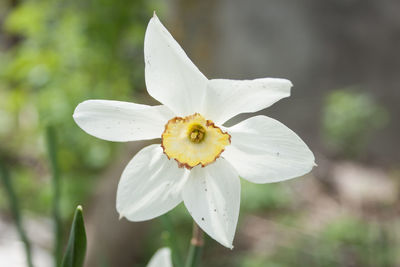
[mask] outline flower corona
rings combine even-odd
[[[169,159],[173,159],[177,161],[179,167],[186,167],[187,169],[191,169],[199,164],[203,167],[215,161],[221,154],[226,146],[230,144],[230,136],[228,133],[224,132],[211,121],[206,119],[201,115],[196,113],[194,114],[183,118],[181,117],[175,117],[167,122],[164,133],[163,131],[161,145],[164,152]]]

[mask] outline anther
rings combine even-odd
[[[189,132],[189,136],[188,136],[191,142],[198,143],[199,143],[204,140],[205,134],[205,129],[200,125],[193,125]]]

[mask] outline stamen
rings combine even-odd
[[[191,142],[195,143],[199,143],[203,141],[205,137],[206,131],[203,126],[202,126],[198,124],[194,124],[191,128],[190,126],[188,133],[189,132],[188,136]]]

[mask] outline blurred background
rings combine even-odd
[[[137,151],[150,142],[139,142],[120,144],[100,140],[86,134],[73,122],[72,113],[77,104],[87,99],[109,99],[149,104],[158,103],[146,93],[144,78],[143,43],[146,26],[154,10],[193,61],[208,78],[224,78],[245,79],[268,77],[289,78],[293,83],[292,96],[259,113],[274,117],[299,134],[314,152],[318,166],[311,174],[284,183],[257,185],[242,180],[242,203],[234,250],[226,249],[207,237],[203,266],[400,266],[400,148],[399,144],[400,86],[400,2],[396,0],[306,0],[302,1],[274,0],[205,0],[201,1],[187,0],[150,1],[140,0],[0,0],[0,163],[9,175],[21,208],[22,223],[32,244],[33,261],[36,267],[53,266],[53,255],[64,249],[74,208],[79,204],[83,205],[88,237],[88,250],[86,266],[144,266],[157,249],[174,242],[184,256],[191,234],[191,218],[182,205],[163,217],[147,222],[135,223],[119,220],[115,207],[115,197],[118,181],[124,167]],[[0,266],[25,266],[24,248],[15,226],[6,186],[0,184]],[[227,122],[231,124],[255,114],[243,114]],[[59,237],[55,243],[54,234]]]

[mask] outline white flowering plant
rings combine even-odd
[[[259,111],[290,95],[292,84],[288,79],[264,78],[249,80],[207,79],[192,62],[154,13],[147,27],[144,44],[145,78],[148,93],[162,104],[154,106],[110,100],[86,100],[77,106],[73,115],[75,121],[86,133],[105,140],[119,142],[146,140],[161,138],[161,143],[148,146],[139,151],[128,164],[122,174],[117,193],[116,208],[120,215],[131,221],[143,221],[152,219],[166,213],[183,201],[196,226],[222,245],[232,249],[240,209],[240,177],[254,183],[269,183],[282,181],[301,176],[309,172],[314,166],[314,155],[304,142],[292,131],[277,120],[264,116],[254,116],[231,127],[224,126],[225,122],[239,114]],[[192,240],[192,245],[201,246],[202,242],[201,237]]]

